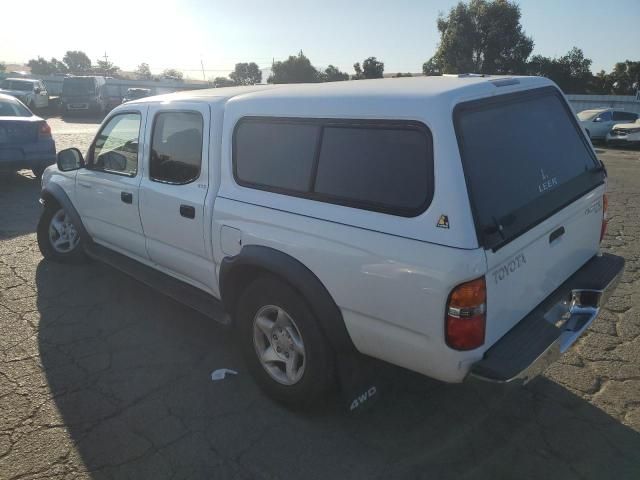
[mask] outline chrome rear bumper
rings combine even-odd
[[[594,257],[589,261],[511,330],[485,352],[483,359],[473,364],[467,378],[499,383],[525,383],[541,373],[571,347],[592,323],[617,286],[624,270],[624,258],[614,255],[605,254]]]

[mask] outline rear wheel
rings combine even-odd
[[[37,234],[38,246],[44,258],[63,263],[78,263],[83,262],[86,258],[82,245],[80,233],[65,210],[58,205],[51,204],[45,207],[43,211],[38,225]]]
[[[248,286],[239,300],[236,315],[238,337],[244,357],[252,374],[260,386],[273,398],[288,405],[302,407],[317,403],[323,400],[334,386],[333,354],[316,319],[302,296],[291,287],[276,277],[264,276],[256,280]]]

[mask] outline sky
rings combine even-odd
[[[2,7],[3,19],[0,31],[0,61],[7,63],[23,63],[37,56],[62,58],[66,50],[84,50],[94,62],[105,55],[123,70],[133,70],[141,62],[147,62],[155,73],[167,68],[178,68],[191,78],[202,79],[202,64],[206,78],[227,75],[236,62],[255,62],[262,68],[268,68],[274,60],[282,60],[302,50],[315,66],[324,68],[331,63],[352,74],[352,64],[373,55],[385,63],[385,72],[420,72],[423,62],[434,54],[439,39],[436,22],[439,13],[446,12],[458,2],[454,0],[178,0],[57,0],[53,9],[51,0],[31,0],[25,4],[13,1]],[[575,46],[582,48],[586,56],[593,60],[592,71],[610,70],[617,61],[640,60],[640,0],[618,0],[614,3],[601,0],[520,0],[523,29],[535,41],[534,54],[559,57]]]

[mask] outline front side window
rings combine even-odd
[[[254,118],[241,121],[236,128],[233,148],[234,176],[240,185],[308,199],[407,217],[417,216],[425,210],[433,194],[433,160],[431,134],[425,126],[416,122],[315,119],[267,119]]]
[[[201,114],[196,112],[164,112],[156,114],[152,135],[150,164],[150,180],[174,184],[186,184],[194,181],[199,177],[202,159],[203,131],[203,119]]]
[[[594,120],[596,122],[607,122],[612,120],[612,114],[610,111],[606,111],[597,116]]]
[[[140,113],[123,113],[115,116],[102,128],[95,141],[90,153],[88,165],[89,169],[102,171],[130,176],[135,176],[137,172],[140,125]]]

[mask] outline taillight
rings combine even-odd
[[[485,337],[486,313],[486,287],[485,278],[483,277],[472,281],[461,284],[454,288],[450,294],[446,307],[445,330],[445,338],[448,346],[457,350],[471,350],[483,345]]]
[[[42,122],[39,127],[39,128],[38,132],[40,137],[51,137],[51,129],[49,125],[45,122]]]
[[[603,197],[603,212],[601,230],[600,238],[600,242],[602,241],[606,233],[607,228],[608,224],[608,198],[606,194],[604,194]]]

